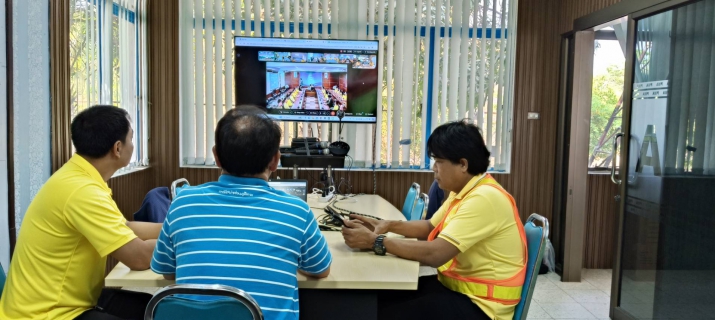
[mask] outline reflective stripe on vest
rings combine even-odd
[[[507,305],[516,305],[520,300],[523,285],[526,273],[526,264],[528,257],[526,243],[526,238],[523,226],[521,222],[515,202],[512,196],[505,191],[488,173],[481,179],[480,179],[464,197],[466,197],[479,187],[484,186],[492,187],[498,190],[510,200],[515,220],[520,236],[522,242],[523,258],[524,264],[520,270],[513,276],[507,279],[497,280],[484,279],[473,277],[463,277],[453,271],[457,265],[457,261],[456,256],[445,264],[437,268],[439,272],[439,278],[442,284],[454,291],[482,298],[491,301]],[[450,215],[458,211],[460,200],[454,200],[440,222],[432,231],[429,235],[428,241],[434,240],[444,228],[445,222]]]

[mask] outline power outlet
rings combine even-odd
[[[527,119],[532,120],[538,120],[540,118],[540,114],[537,112],[528,112],[528,116]]]

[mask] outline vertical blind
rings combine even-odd
[[[376,124],[345,124],[342,137],[338,137],[337,124],[283,122],[283,144],[289,144],[293,137],[313,136],[325,141],[343,138],[351,147],[349,165],[359,168],[387,168],[414,169],[429,168],[430,160],[425,147],[429,135],[439,124],[466,118],[482,128],[484,137],[492,153],[491,170],[507,171],[510,163],[515,37],[517,0],[192,0],[181,3],[180,17],[181,119],[181,166],[215,165],[212,153],[214,128],[223,113],[235,105],[233,75],[233,36],[333,39],[378,40],[380,45],[378,57],[378,111]]]
[[[715,1],[703,1],[662,14],[648,19],[644,29],[657,30],[661,33],[653,32],[650,39],[639,40],[639,44],[643,42],[649,42],[653,44],[646,48],[652,57],[650,63],[641,62],[640,65],[650,64],[646,69],[650,72],[657,72],[659,66],[670,67],[665,72],[670,72],[670,77],[661,79],[671,79],[669,84],[668,111],[667,118],[669,122],[665,129],[666,135],[664,165],[666,174],[715,175],[715,29],[712,18],[715,13]],[[668,59],[662,65],[657,65],[657,58]]]
[[[70,63],[71,117],[92,105],[101,104],[114,105],[127,110],[133,122],[135,148],[132,162],[123,171],[138,166],[148,165],[147,124],[146,77],[147,73],[146,56],[146,31],[145,0],[75,0],[70,2]]]

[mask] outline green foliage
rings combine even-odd
[[[589,167],[606,167],[610,166],[610,158],[613,151],[612,136],[621,131],[621,121],[622,97],[624,82],[624,69],[615,65],[607,67],[607,74],[597,75],[593,79],[591,117],[589,147],[590,152],[589,163]]]

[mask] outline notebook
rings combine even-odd
[[[269,186],[277,190],[280,190],[288,194],[294,195],[298,197],[307,202],[307,180],[303,180],[299,179],[295,180],[291,179],[279,179],[277,180],[272,180],[268,182]]]

